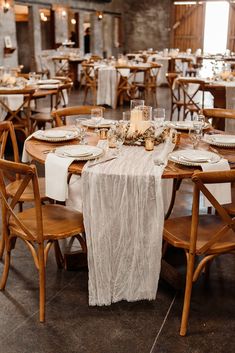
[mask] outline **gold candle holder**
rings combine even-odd
[[[107,139],[107,135],[108,129],[102,128],[104,129],[100,129],[100,139],[104,140]]]
[[[154,138],[151,137],[147,137],[145,140],[145,150],[148,151],[152,151],[154,148]]]

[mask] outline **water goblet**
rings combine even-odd
[[[194,129],[196,128],[192,128],[190,129],[189,130],[189,138],[192,143],[193,147],[193,149],[197,149],[198,146],[201,138],[200,134],[200,130]]]
[[[202,138],[203,133],[203,129],[205,125],[205,117],[202,115],[198,115],[193,118],[193,128],[198,131],[198,133]]]
[[[135,108],[140,106],[144,106],[145,101],[143,100],[137,99],[133,99],[135,100],[131,100],[130,103],[130,110],[136,109]]]
[[[91,120],[95,125],[95,132],[97,132],[99,124],[100,124],[103,118],[103,109],[101,108],[94,108],[92,109],[91,110]]]
[[[84,145],[85,143],[86,145],[85,137],[88,127],[83,123],[87,121],[87,119],[85,118],[77,118],[75,122],[76,127],[78,134],[80,138],[80,144]]]
[[[153,110],[153,117],[155,124],[157,128],[163,126],[165,119],[165,109],[163,108],[157,108]]]

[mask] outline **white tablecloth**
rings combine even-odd
[[[98,78],[97,99],[97,104],[100,105],[106,104],[114,108],[116,107],[116,103],[117,81],[117,72],[115,68],[113,67],[100,67],[98,70]]]

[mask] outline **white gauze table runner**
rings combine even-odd
[[[154,165],[153,159],[156,152],[146,152],[144,148],[123,146],[121,155],[116,159],[103,164],[99,164],[90,168],[85,166],[82,176],[83,198],[83,211],[88,251],[89,285],[89,305],[107,305],[122,300],[132,301],[144,299],[150,300],[155,299],[157,290],[160,270],[162,241],[162,234],[164,218],[164,209],[161,177],[164,169],[163,165]],[[165,145],[159,145],[160,151]]]

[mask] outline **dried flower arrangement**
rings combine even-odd
[[[119,133],[119,129],[123,129],[122,134],[123,132],[125,136],[125,140],[124,144],[129,145],[135,145],[139,146],[144,145],[145,139],[150,137],[154,139],[154,144],[157,145],[165,141],[165,140],[170,134],[170,130],[172,130],[168,127],[164,127],[157,130],[156,130],[154,126],[151,126],[147,129],[146,129],[144,133],[140,132],[137,130],[134,132],[130,132],[130,123],[126,124],[121,126],[122,127],[118,126],[116,131],[117,135]]]

